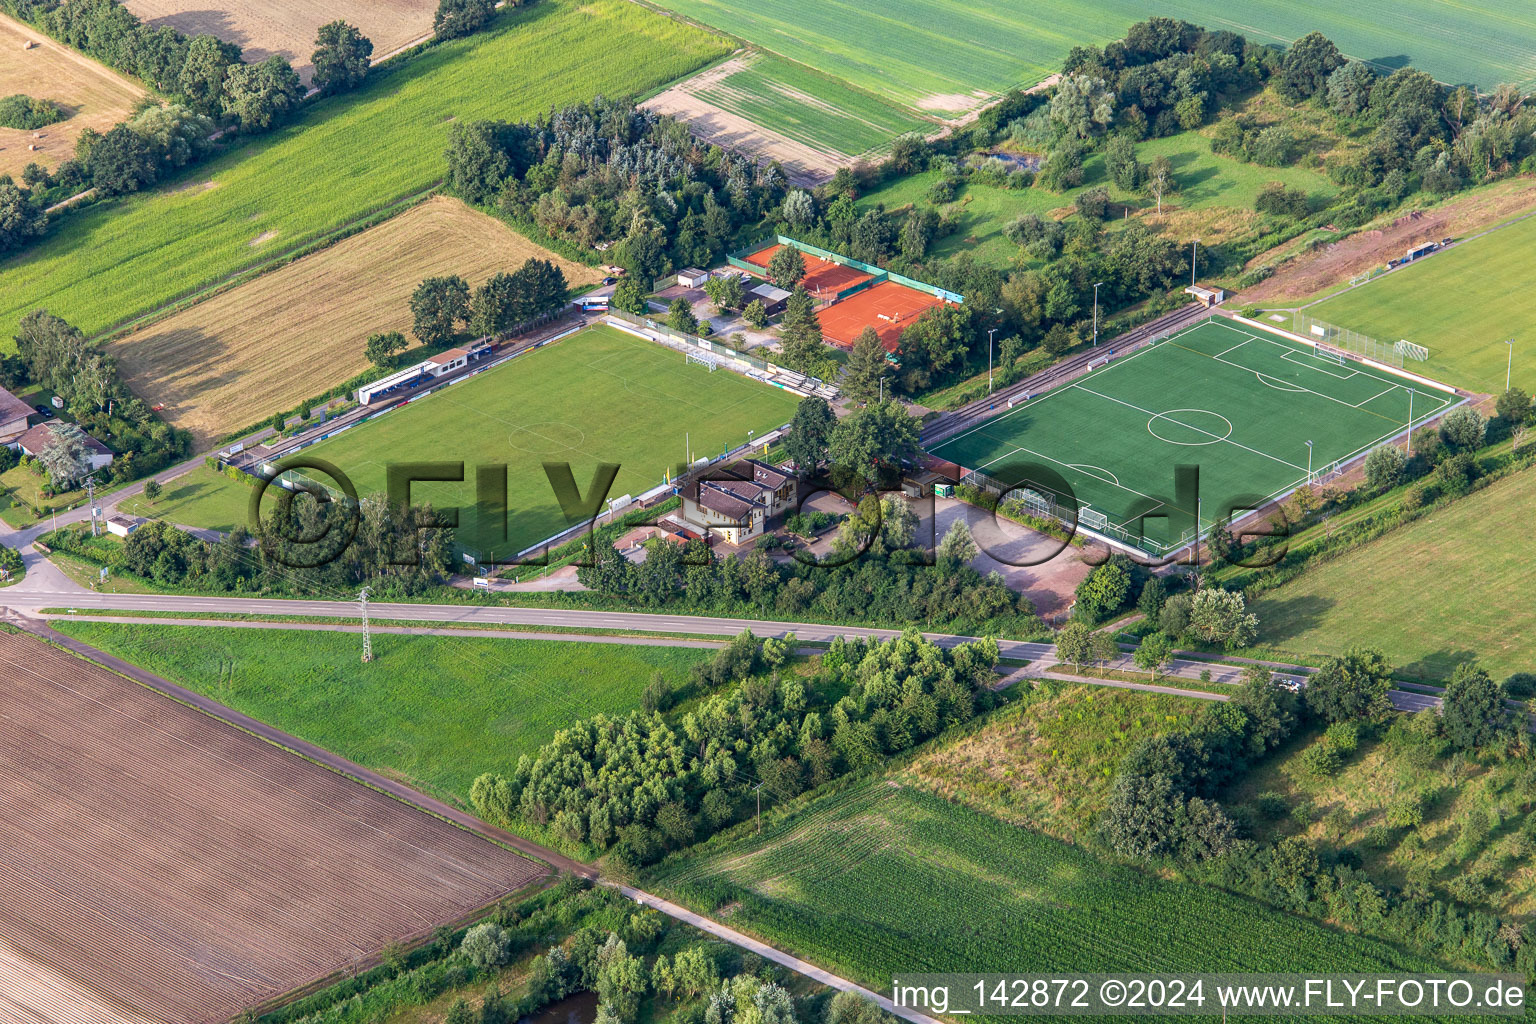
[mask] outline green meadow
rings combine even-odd
[[[20,316],[42,306],[92,335],[312,241],[436,184],[444,175],[449,121],[476,118],[520,119],[599,95],[630,96],[685,75],[728,52],[729,41],[623,0],[548,0],[500,16],[494,29],[432,48],[375,77],[356,92],[310,105],[296,122],[192,170],[160,189],[65,216],[44,243],[0,265],[0,336],[8,346]]]

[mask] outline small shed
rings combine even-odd
[[[1197,285],[1192,285],[1183,290],[1187,293],[1194,296],[1207,307],[1212,307],[1221,303],[1227,298],[1226,290],[1219,288],[1213,288]]]
[[[143,525],[144,520],[119,514],[109,517],[106,522],[106,527],[109,534],[123,538],[127,537]]]
[[[768,316],[773,316],[783,311],[791,294],[789,291],[764,283],[747,290],[748,301],[756,299],[762,302]]]
[[[706,271],[696,268],[687,268],[680,271],[677,275],[677,281],[679,285],[690,289],[702,287],[709,280],[709,275]]]

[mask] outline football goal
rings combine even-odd
[[[1346,361],[1346,355],[1345,351],[1323,342],[1316,342],[1314,351],[1317,358],[1344,366]]]
[[[713,372],[720,366],[720,358],[710,353],[691,350],[685,353],[685,362],[704,366],[709,372]]]

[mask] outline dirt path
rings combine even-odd
[[[1350,279],[1397,258],[1415,245],[1448,237],[1458,238],[1458,244],[1514,222],[1510,217],[1536,204],[1536,183],[1525,177],[1501,187],[1495,186],[1449,200],[1435,208],[1403,214],[1387,224],[1358,232],[1318,249],[1288,259],[1273,276],[1241,292],[1242,302],[1277,307],[1287,304],[1309,304],[1332,296],[1330,289],[1347,284]],[[1249,260],[1248,269],[1265,265],[1292,243]]]

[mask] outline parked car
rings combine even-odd
[[[53,410],[47,406],[42,404],[38,404],[34,406],[35,412],[45,419],[53,418],[54,414]]]
[[[602,284],[606,286],[608,285],[612,285],[616,283],[616,278],[610,276],[603,279]]]

